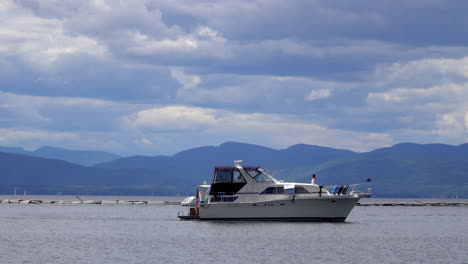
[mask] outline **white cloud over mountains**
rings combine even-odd
[[[404,141],[460,144],[468,140],[468,33],[464,24],[468,23],[468,18],[464,13],[468,4],[460,2],[448,4],[415,0],[402,2],[361,0],[350,3],[323,1],[169,1],[165,0],[117,1],[105,0],[71,1],[5,0],[0,3],[0,139],[0,145],[31,147],[46,144],[67,147],[95,147],[124,154],[144,153],[148,154],[169,153],[195,146],[219,144],[225,141],[242,141],[280,148],[297,143],[304,143],[365,150]]]

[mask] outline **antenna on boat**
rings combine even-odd
[[[234,164],[240,166],[242,164],[243,160],[236,160],[235,159]]]

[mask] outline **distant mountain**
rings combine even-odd
[[[86,166],[91,166],[99,163],[108,162],[120,158],[120,156],[106,152],[100,151],[86,151],[70,150],[66,149],[47,146],[44,146],[34,151],[28,151],[21,148],[13,147],[0,147],[0,151],[2,152],[20,154],[48,158],[64,160],[72,163],[81,165]]]
[[[32,153],[36,156],[47,158],[60,159],[68,161],[72,163],[78,164],[86,166],[91,166],[99,163],[108,162],[120,158],[120,156],[106,152],[100,151],[86,151],[70,150],[66,149],[47,146],[43,146]]]
[[[0,153],[0,193],[11,193],[13,186],[24,186],[43,193],[65,192],[73,194],[83,192],[97,194],[180,194],[191,193],[197,184],[212,180],[213,166],[232,165],[234,160],[242,159],[245,165],[258,165],[268,170],[277,169],[276,178],[288,181],[296,181],[309,182],[312,173],[317,173],[317,183],[324,185],[346,184],[362,182],[372,177],[374,192],[377,197],[434,197],[468,197],[468,144],[453,146],[441,144],[419,144],[405,143],[364,153],[356,153],[351,151],[301,144],[278,150],[250,144],[228,142],[217,146],[200,147],[180,152],[172,156],[132,156],[98,164],[92,167],[86,167],[55,159],[47,159],[11,153]],[[12,150],[21,153],[21,148]],[[59,153],[54,148],[52,153]]]
[[[297,181],[308,182],[312,173],[316,173],[320,184],[329,185],[364,182],[368,178],[372,178],[374,182],[372,186],[377,196],[384,197],[453,197],[457,195],[461,197],[468,197],[468,144],[453,146],[442,144],[423,144],[403,143],[365,153],[356,153],[351,151],[301,144],[280,150],[276,150],[254,145],[230,142],[215,147],[203,147],[187,150],[170,157],[165,156],[151,157],[136,156],[118,159],[108,163],[100,164],[95,166],[106,168],[143,168],[156,171],[162,174],[171,174],[178,179],[201,179],[209,181],[212,173],[212,166],[217,165],[231,165],[233,160],[243,159],[245,164],[262,166],[266,169],[279,169],[275,177],[288,181]]]
[[[117,170],[82,166],[61,160],[36,157],[18,154],[0,152],[0,194],[12,193],[15,187],[21,188],[27,190],[31,194],[54,194],[58,193],[71,194],[85,193],[90,194],[141,194],[145,195],[158,194],[170,194],[185,193],[192,189],[194,182],[189,181],[186,183],[175,182],[171,177],[163,177],[152,171],[141,169],[127,169]]]
[[[107,163],[97,164],[96,167],[118,169],[142,168],[156,171],[162,174],[169,174],[181,180],[189,178],[210,181],[212,174],[213,166],[218,165],[232,165],[234,160],[242,159],[244,164],[261,166],[266,169],[282,169],[284,179],[292,179],[309,175],[313,167],[325,162],[339,158],[352,156],[357,153],[347,150],[339,150],[330,148],[307,145],[297,145],[281,150],[276,150],[256,145],[232,142],[228,142],[216,147],[211,146],[195,148],[180,152],[171,157],[165,156],[148,157],[144,156],[134,156],[125,158],[121,158]],[[300,170],[300,176],[295,175]]]
[[[19,154],[27,155],[31,155],[32,152],[26,150],[22,148],[16,147],[6,147],[0,146],[0,152],[12,153]]]
[[[315,168],[322,184],[355,183],[371,177],[374,181],[373,185],[375,193],[381,196],[388,197],[453,197],[457,196],[468,197],[468,144],[453,146],[441,144],[423,144],[403,143],[387,148],[378,149],[370,152],[326,162]]]

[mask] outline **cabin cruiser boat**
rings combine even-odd
[[[315,184],[315,179],[310,183],[289,183],[278,180],[260,167],[242,166],[242,161],[234,161],[235,166],[215,167],[211,185],[205,184],[198,186],[195,198],[186,199],[185,205],[189,206],[189,212],[186,216],[183,212],[179,212],[178,217],[184,220],[194,219],[201,220],[275,220],[298,221],[336,221],[341,222],[345,220],[360,198],[356,195],[346,195],[349,186],[338,186],[331,192],[322,186]],[[195,199],[195,204],[187,202]]]

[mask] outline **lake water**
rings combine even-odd
[[[227,263],[452,263],[468,263],[468,207],[355,207],[345,223],[257,222],[225,222],[179,221],[176,216],[178,211],[187,208],[165,205],[40,205],[0,204],[0,263]],[[148,197],[141,197],[137,200],[148,200]],[[118,197],[121,201],[129,199]],[[463,203],[467,200],[455,200]]]

